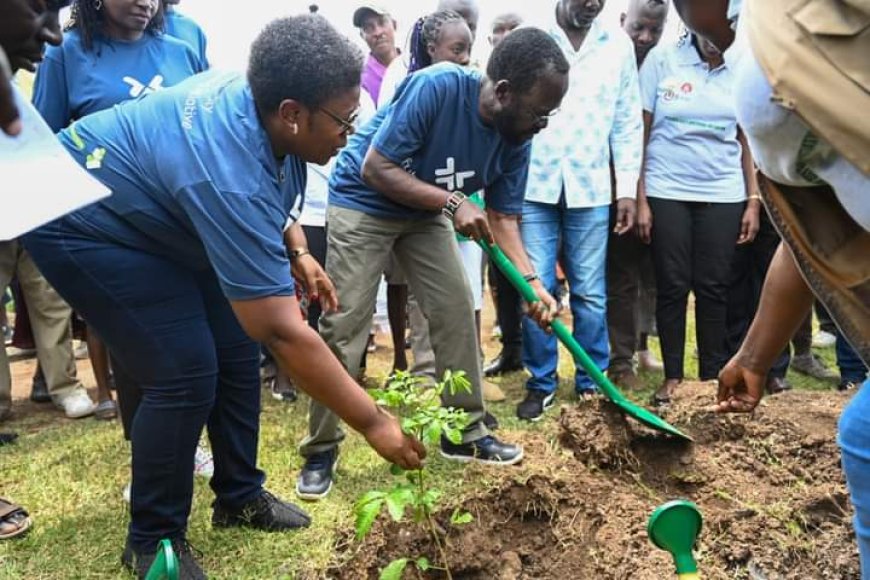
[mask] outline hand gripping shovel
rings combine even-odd
[[[653,413],[633,403],[624,396],[599,369],[589,356],[576,340],[563,322],[557,319],[550,325],[554,333],[570,352],[575,360],[589,375],[607,398],[629,415],[641,422],[655,429],[689,440],[692,439]],[[538,298],[531,286],[523,277],[513,264],[496,245],[490,245],[484,240],[479,240],[479,244],[527,302],[537,302]]]
[[[662,505],[654,511],[649,520],[647,528],[648,534],[654,545],[661,549],[670,552],[674,559],[677,573],[680,580],[699,580],[697,565],[692,554],[692,550],[702,527],[702,517],[695,504],[684,500],[675,500]]]
[[[179,562],[169,539],[164,539],[159,543],[156,556],[144,579],[147,580],[179,580]]]

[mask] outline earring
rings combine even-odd
[[[298,125],[294,123],[292,126],[292,131],[294,135],[298,134]]]
[[[93,6],[96,11],[100,11],[102,8],[103,4],[103,0],[94,0],[93,2]]]

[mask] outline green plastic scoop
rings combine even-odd
[[[696,563],[693,556],[692,551],[702,526],[702,517],[696,505],[688,501],[682,500],[675,500],[658,507],[652,514],[648,522],[647,530],[649,538],[659,548],[672,553],[677,573],[680,580],[695,580],[699,579]]]
[[[573,337],[566,325],[562,321],[555,319],[551,326],[554,333],[571,353],[576,363],[580,365],[588,374],[606,397],[630,416],[655,429],[689,440],[692,438],[683,433],[653,413],[637,405],[626,398],[600,370],[581,346]],[[538,301],[537,295],[513,264],[496,245],[491,245],[480,239],[479,244],[527,302],[534,302]]]
[[[157,553],[155,558],[145,577],[145,580],[179,580],[179,562],[169,539],[162,539],[159,545]]]

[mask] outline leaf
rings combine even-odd
[[[389,469],[390,473],[394,476],[400,476],[406,472],[399,466],[395,464],[391,464]]]
[[[430,445],[434,445],[439,443],[442,432],[442,425],[440,421],[434,421],[426,427],[424,438],[426,443]]]
[[[388,493],[385,499],[388,511],[393,520],[398,522],[402,520],[407,505],[413,502],[413,491],[407,487],[396,487]]]
[[[472,522],[474,518],[472,514],[468,512],[460,512],[460,508],[456,508],[452,514],[450,520],[452,525],[464,525]]]
[[[422,572],[426,572],[430,569],[431,565],[428,559],[424,557],[419,557],[415,562],[416,567]]]
[[[379,576],[379,580],[401,580],[402,575],[408,563],[408,557],[394,560],[386,567],[382,570]]]
[[[384,497],[379,498],[364,502],[362,501],[358,502],[355,508],[356,522],[355,524],[356,536],[358,540],[363,539],[370,531],[384,502]]]
[[[454,428],[447,428],[444,433],[447,439],[453,444],[458,445],[462,443],[462,431],[458,429]]]

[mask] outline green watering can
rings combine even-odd
[[[159,545],[157,553],[155,558],[145,577],[145,580],[179,580],[179,562],[169,539],[162,539]]]
[[[691,552],[702,527],[702,517],[697,507],[693,503],[683,500],[675,500],[658,507],[652,514],[648,522],[647,533],[654,545],[663,550],[670,552],[673,557],[679,580],[699,580],[697,565]]]
[[[689,440],[692,438],[683,433],[653,413],[639,406],[627,399],[599,369],[586,352],[574,338],[565,324],[561,320],[555,319],[551,326],[554,333],[572,354],[574,359],[589,375],[605,396],[626,413],[643,423],[655,429]],[[496,245],[491,245],[483,239],[477,242],[527,302],[538,302],[537,296],[530,285],[512,263]]]

